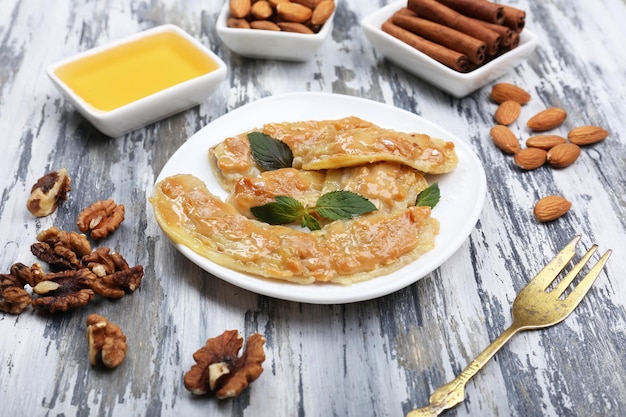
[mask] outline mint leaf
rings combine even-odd
[[[296,221],[305,214],[305,210],[302,204],[297,200],[287,196],[276,196],[275,201],[259,206],[251,207],[251,211],[254,216],[260,220],[269,224],[274,225],[290,224]]]
[[[314,230],[320,230],[321,226],[317,219],[307,213],[303,216],[301,224],[301,225],[304,229],[305,227],[313,231]]]
[[[264,170],[269,171],[291,167],[293,162],[293,155],[291,150],[287,144],[261,132],[252,132],[247,135],[249,141],[252,154],[258,165]]]
[[[315,208],[318,214],[323,217],[332,220],[345,219],[377,210],[373,203],[359,194],[348,191],[341,190],[329,192],[323,195],[317,200]]]
[[[438,183],[434,183],[419,193],[416,200],[416,206],[427,206],[431,207],[431,209],[435,207],[440,200],[440,191]]]

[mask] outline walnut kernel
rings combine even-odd
[[[208,339],[204,347],[195,352],[193,356],[196,363],[184,376],[184,386],[194,394],[200,395],[214,392],[218,399],[230,398],[238,395],[252,382],[258,378],[263,371],[262,364],[265,359],[263,347],[266,339],[261,335],[256,333],[249,336],[242,356],[237,356],[243,345],[243,339],[236,330],[229,330],[217,337]]]
[[[89,359],[92,366],[94,366],[101,362],[108,368],[114,368],[120,365],[126,357],[127,348],[126,337],[120,327],[112,323],[105,317],[95,314],[90,314],[87,318],[87,337],[89,348]]]
[[[18,315],[22,312],[31,304],[32,300],[30,295],[24,288],[24,282],[19,277],[14,274],[12,269],[11,274],[0,274],[0,312]]]
[[[31,253],[43,261],[48,263],[52,269],[57,271],[71,269],[78,269],[82,267],[80,262],[81,258],[91,252],[91,246],[85,235],[74,232],[66,232],[54,227],[52,227],[39,233],[37,236],[38,243],[31,244]]]
[[[125,293],[135,291],[141,284],[143,276],[143,267],[138,265],[131,268],[121,254],[114,252],[110,252],[110,248],[99,248],[90,254],[83,257],[81,263],[95,274],[96,278],[92,287],[97,294],[104,297],[113,298],[121,298]]]
[[[32,187],[30,196],[27,201],[27,209],[35,216],[40,217],[44,217],[49,215],[57,209],[59,201],[67,199],[67,194],[71,189],[71,180],[67,173],[66,169],[63,168],[58,171],[53,171],[40,178]]]
[[[123,204],[118,205],[111,199],[99,201],[84,209],[79,215],[77,221],[77,225],[81,232],[86,233],[90,232],[90,236],[95,240],[99,240],[105,238],[119,227],[124,219],[125,209]]]
[[[40,296],[32,301],[33,308],[41,310],[47,310],[53,313],[59,311],[66,311],[86,305],[93,300],[95,294],[91,287],[96,278],[92,271],[86,268],[75,270],[68,270],[55,273],[47,274],[45,280],[40,282],[33,288],[33,292]]]

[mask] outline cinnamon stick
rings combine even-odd
[[[393,23],[391,19],[382,24],[383,31],[406,43],[441,63],[459,72],[467,72],[470,65],[469,59],[466,55],[430,41],[412,32],[400,27]]]
[[[492,23],[502,24],[504,17],[504,13],[503,6],[486,0],[437,0],[441,3],[466,16],[475,18]]]
[[[471,19],[435,0],[408,0],[407,7],[421,17],[447,26],[476,38],[484,42],[487,47],[487,54],[494,55],[498,52],[501,36],[496,32],[481,25],[476,25]]]
[[[412,16],[402,11],[393,14],[392,19],[393,23],[426,39],[467,55],[470,61],[474,64],[481,64],[485,59],[485,53],[486,47],[485,43],[464,33],[458,31],[444,25],[416,16]]]
[[[518,9],[512,6],[504,5],[503,7],[504,17],[503,24],[509,27],[516,32],[519,33],[521,32],[525,25],[526,14],[524,10]]]
[[[501,35],[500,50],[504,47],[508,47],[510,44],[513,36],[516,32],[507,26],[500,24],[492,23],[488,22],[478,19],[473,19],[477,24],[481,24],[496,32],[497,32]]]

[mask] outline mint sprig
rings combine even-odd
[[[252,132],[247,135],[250,145],[252,155],[257,163],[263,170],[268,171],[276,170],[282,168],[292,167],[293,161],[293,153],[287,144],[268,135],[261,132]]]
[[[425,189],[420,192],[417,197],[416,202],[416,206],[427,206],[431,207],[431,209],[435,207],[440,200],[440,191],[438,183],[433,183]]]
[[[319,197],[315,205],[310,207],[304,207],[300,201],[288,196],[276,196],[275,201],[251,208],[251,212],[256,218],[271,225],[290,224],[300,220],[301,226],[313,230],[320,230],[321,226],[312,213],[316,212],[319,216],[331,220],[347,219],[377,210],[374,204],[359,194],[348,191],[340,190],[327,193]]]

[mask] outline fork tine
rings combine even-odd
[[[598,247],[595,243],[588,251],[579,261],[558,283],[552,290],[555,296],[560,298],[589,260]]]
[[[545,291],[548,287],[563,270],[567,264],[571,261],[575,254],[575,248],[582,236],[578,235],[569,243],[528,283],[542,288],[540,289]]]
[[[583,278],[566,298],[565,300],[572,309],[577,306],[584,297],[591,287],[599,275],[606,262],[612,253],[612,249],[609,249],[590,270],[587,275]]]

